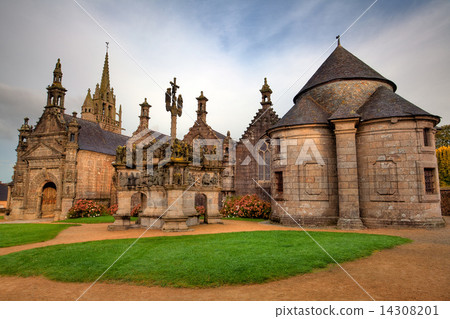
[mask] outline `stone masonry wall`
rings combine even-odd
[[[338,217],[338,205],[335,140],[331,130],[328,125],[309,125],[282,131],[276,131],[271,134],[271,138],[281,140],[280,153],[273,156],[272,169],[272,194],[276,200],[284,209],[272,202],[272,211],[271,220],[282,224],[295,225],[294,221],[284,210],[288,212],[299,224],[311,226],[336,225]],[[280,171],[283,175],[283,193],[278,192],[277,177],[274,175]],[[287,147],[282,146],[287,142]],[[284,159],[288,161],[283,163]]]
[[[424,146],[423,129],[428,128],[433,129],[434,123],[430,120],[415,121],[414,119],[386,119],[360,124],[357,135],[357,146],[361,217],[366,227],[397,226],[409,225],[414,226],[431,226],[442,225],[441,212],[439,198],[439,185],[437,177],[437,163],[434,149],[434,145]],[[434,190],[434,194],[426,194],[425,189],[424,168],[435,168]]]
[[[77,169],[77,175],[76,198],[79,199],[94,199],[100,202],[109,203],[109,199],[111,195],[111,189],[112,177],[114,173],[114,169],[111,163],[115,160],[114,156],[82,150],[80,150],[78,154]]]
[[[243,139],[248,140],[254,147],[260,139],[267,139],[266,131],[274,124],[278,121],[278,117],[270,106],[269,108],[260,108],[247,128],[241,139],[236,146],[236,166],[235,187],[236,195],[254,194],[258,195],[261,199],[269,201],[270,197],[266,194],[271,194],[271,181],[259,180],[258,171],[258,164],[248,149],[243,143]],[[260,186],[253,180],[254,179],[258,182]],[[249,163],[247,158],[251,161]]]

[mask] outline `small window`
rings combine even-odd
[[[430,139],[431,132],[430,128],[425,128],[423,131],[424,146],[431,146],[431,137]]]
[[[435,169],[433,168],[424,168],[425,189],[427,195],[428,194],[434,194],[436,190],[435,185]]]
[[[76,134],[72,133],[70,135],[70,142],[75,142],[75,135]]]
[[[259,156],[264,161],[258,165],[258,179],[260,180],[264,180],[269,181],[270,179],[270,153],[269,146],[267,142],[266,142],[261,145],[259,152]]]
[[[281,172],[275,172],[275,176],[276,188],[278,193],[283,193],[283,173]]]
[[[274,148],[275,154],[280,154],[281,150],[280,142],[281,144],[281,142],[279,138],[277,138],[273,140],[274,142]]]

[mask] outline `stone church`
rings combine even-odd
[[[114,161],[117,147],[126,143],[128,137],[121,134],[121,108],[117,114],[114,91],[110,87],[108,53],[106,53],[101,83],[97,85],[93,98],[89,90],[82,107],[80,119],[75,112],[71,115],[65,114],[64,98],[67,90],[62,86],[62,72],[59,58],[53,73],[53,83],[47,87],[47,102],[42,115],[35,127],[30,125],[27,118],[19,130],[19,142],[17,148],[17,160],[14,170],[13,180],[11,184],[10,219],[31,219],[49,217],[57,219],[64,218],[75,201],[79,199],[91,199],[107,205],[114,196],[113,177],[115,168],[110,164]]]
[[[434,136],[439,117],[428,113],[396,94],[396,84],[385,78],[338,44],[336,48],[294,98],[294,106],[280,119],[273,109],[271,98],[272,91],[266,78],[261,89],[261,106],[238,142],[232,141],[229,132],[225,135],[214,130],[207,123],[206,98],[202,91],[198,98],[197,119],[181,141],[191,146],[197,139],[217,140],[214,150],[222,155],[220,183],[221,200],[228,195],[256,194],[264,199],[272,201],[271,221],[283,224],[314,226],[336,225],[341,228],[384,227],[391,226],[438,227],[444,224],[441,214],[437,165],[434,149]],[[35,128],[29,125],[27,118],[20,129],[17,161],[14,171],[10,206],[12,218],[28,219],[50,216],[65,218],[67,211],[77,199],[92,199],[105,204],[115,202],[117,194],[116,152],[127,143],[129,137],[121,135],[122,108],[117,113],[115,96],[109,81],[108,52],[106,54],[101,81],[96,87],[94,94],[89,90],[81,109],[81,116],[65,114],[64,101],[66,90],[61,84],[62,76],[60,60],[56,65],[52,85],[47,88],[48,94],[47,105]],[[133,137],[148,127],[150,105],[145,101],[141,106],[140,124]],[[172,114],[171,137],[176,133],[176,116],[181,116],[182,99],[180,94],[178,102],[181,107]],[[173,91],[178,87],[174,78]]]

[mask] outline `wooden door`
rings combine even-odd
[[[54,212],[56,208],[56,203],[57,193],[55,185],[53,183],[49,183],[44,186],[42,196],[42,203],[41,208],[42,218],[47,218],[52,217],[54,216]]]

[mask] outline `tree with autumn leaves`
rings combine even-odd
[[[450,146],[441,146],[436,150],[436,154],[438,163],[439,177],[441,186],[450,186]]]

